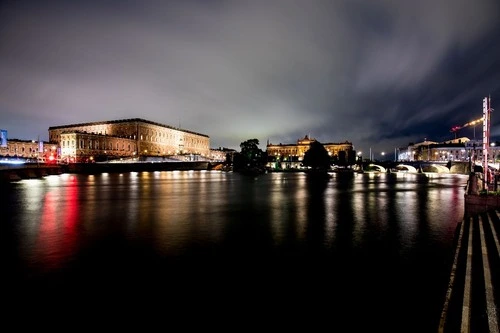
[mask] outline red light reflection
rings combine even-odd
[[[74,177],[71,177],[66,187],[59,188],[46,194],[43,201],[43,206],[38,239],[35,250],[39,257],[40,263],[43,264],[45,270],[49,270],[61,267],[76,251],[77,241],[78,207],[79,207],[78,198],[78,185]]]

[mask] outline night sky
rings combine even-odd
[[[8,138],[48,140],[48,127],[75,123],[111,120],[137,117],[210,135],[212,148],[225,147],[237,149],[242,141],[256,137],[264,151],[267,140],[273,143],[293,143],[307,134],[323,143],[351,141],[357,151],[392,154],[396,148],[424,140],[441,141],[455,138],[450,128],[482,117],[482,98],[491,95],[492,107],[500,109],[500,1],[496,0],[324,0],[253,0],[249,1],[195,0],[39,1],[5,0],[0,3],[0,128],[8,131]],[[492,141],[500,134],[500,115],[493,111],[491,115]],[[473,138],[473,127],[467,127],[457,134]],[[482,137],[482,125],[475,129],[476,138]]]

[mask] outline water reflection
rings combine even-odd
[[[319,181],[310,179],[303,173],[273,173],[251,178],[232,173],[178,171],[91,175],[70,175],[50,176],[43,180],[26,180],[12,185],[2,195],[8,217],[2,222],[2,243],[9,256],[10,269],[22,280],[42,278],[47,282],[56,273],[69,284],[93,281],[96,285],[121,281],[133,286],[139,281],[157,291],[171,286],[171,276],[177,276],[181,280],[199,276],[194,285],[199,290],[206,287],[209,279],[220,288],[234,279],[265,288],[270,285],[288,295],[298,297],[295,291],[312,295],[316,292],[363,314],[373,313],[382,318],[386,315],[377,308],[377,301],[383,298],[391,301],[387,310],[409,320],[415,320],[411,311],[404,312],[400,309],[414,309],[419,302],[438,304],[424,308],[428,317],[441,305],[440,288],[446,288],[448,270],[445,264],[452,248],[455,225],[463,218],[463,194],[466,177],[454,175],[379,174],[334,175],[330,179]],[[285,284],[294,284],[292,289],[285,288]],[[433,276],[444,277],[434,282]],[[189,268],[191,274],[183,275]]]
[[[326,226],[325,224],[327,215],[325,203],[325,192],[330,180],[329,178],[316,178],[306,177],[307,195],[306,235],[308,248],[316,250],[324,248],[325,244],[325,238],[324,238]]]

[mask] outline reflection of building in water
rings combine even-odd
[[[208,135],[198,133],[138,118],[129,119],[84,123],[49,127],[49,141],[57,143],[61,150],[61,160],[70,161],[84,161],[107,158],[141,157],[165,157],[175,155],[188,155],[209,158],[211,153],[210,148],[210,139]]]
[[[304,138],[297,140],[297,144],[274,144],[268,143],[266,149],[269,161],[268,166],[286,169],[287,168],[295,168],[299,167],[304,157],[305,152],[310,149],[310,144],[317,140],[306,135]],[[341,160],[353,160],[355,153],[351,142],[346,141],[341,143],[321,143],[331,157],[333,162]]]

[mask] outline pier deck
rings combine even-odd
[[[451,271],[449,283],[440,321],[439,333],[470,332],[486,332],[495,333],[499,332],[499,315],[498,304],[500,300],[500,247],[499,243],[500,227],[500,208],[495,208],[473,214],[466,214],[463,221],[457,226],[455,255]]]

